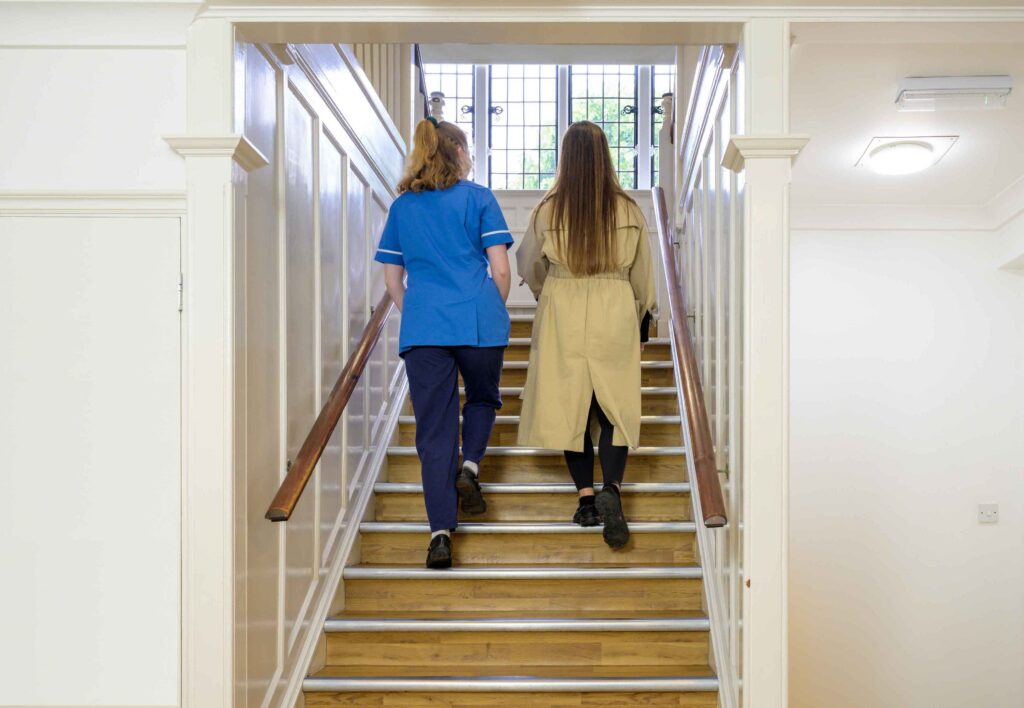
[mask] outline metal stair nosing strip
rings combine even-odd
[[[509,346],[527,346],[531,344],[531,338],[525,337],[510,337],[509,342]],[[646,344],[651,346],[656,345],[667,345],[672,341],[666,337],[652,337]]]
[[[489,493],[507,494],[532,493],[543,494],[547,493],[576,494],[577,490],[573,483],[495,483],[481,482],[482,492]],[[645,482],[633,483],[627,482],[622,484],[623,491],[632,494],[659,493],[676,493],[685,494],[692,491],[688,482]],[[380,494],[419,494],[424,490],[420,483],[378,482],[374,486],[374,492]]]
[[[677,415],[645,415],[641,417],[641,425],[660,424],[681,424],[681,417]],[[520,420],[520,415],[498,415],[495,419],[495,424],[518,424]],[[411,415],[403,415],[399,417],[399,424],[415,424],[415,416]]]
[[[406,678],[380,677],[338,678],[324,677],[306,678],[303,684],[303,690],[309,692],[567,692],[718,692],[718,680],[715,676],[638,678],[558,678],[487,676],[483,677],[426,677]]]
[[[343,579],[348,580],[397,580],[408,579],[467,580],[556,579],[560,580],[615,579],[639,580],[646,579],[703,579],[702,567],[690,566],[559,567],[483,566],[473,567],[464,566],[441,570],[436,570],[415,566],[348,566],[343,571]]]
[[[564,451],[551,449],[510,446],[494,446],[487,449],[487,455],[492,456],[562,456]],[[685,448],[680,446],[645,446],[630,450],[630,456],[681,456],[685,454]],[[399,456],[417,456],[416,447],[406,446],[393,446],[388,448],[388,454]]]
[[[641,395],[656,396],[675,396],[678,392],[675,386],[641,386]],[[519,396],[522,392],[524,387],[518,386],[504,386],[499,388],[500,395]],[[464,387],[460,386],[459,389],[461,395],[465,392]]]
[[[599,526],[583,527],[574,523],[564,522],[461,522],[458,527],[458,534],[592,534],[601,533],[603,529]],[[430,527],[428,523],[414,522],[387,522],[370,521],[360,523],[359,533],[429,533]],[[692,522],[631,522],[629,528],[632,533],[644,534],[657,533],[695,533],[696,525]]]
[[[328,633],[367,632],[486,632],[494,631],[507,632],[559,632],[563,631],[586,632],[705,632],[710,630],[710,621],[705,617],[627,618],[524,618],[511,619],[489,618],[467,619],[409,619],[363,618],[357,619],[331,618],[324,623],[324,631]]]
[[[674,364],[671,360],[641,360],[641,369],[669,369],[673,368]],[[508,360],[503,363],[503,369],[527,369],[529,365],[529,361],[519,360]]]

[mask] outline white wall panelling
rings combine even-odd
[[[747,471],[743,461],[742,410],[740,403],[743,374],[742,362],[743,280],[741,253],[747,238],[742,225],[744,175],[731,173],[722,163],[730,138],[742,130],[746,120],[741,94],[744,62],[733,62],[736,54],[732,49],[705,47],[695,54],[679,52],[687,75],[682,83],[689,91],[680,104],[688,116],[678,151],[679,164],[672,169],[681,176],[681,189],[675,201],[680,210],[679,223],[678,273],[685,273],[686,300],[712,433],[729,523],[722,529],[709,529],[700,524],[697,538],[705,572],[705,596],[712,622],[713,662],[720,680],[720,703],[727,708],[741,705],[740,681],[742,672],[743,582],[742,564],[744,516],[743,493]],[[699,496],[694,494],[695,518],[700,518]]]
[[[390,416],[405,388],[389,389],[398,369],[396,315],[381,340],[314,475],[290,521],[276,526],[262,518],[267,505],[358,340],[383,289],[380,271],[371,261],[404,156],[389,118],[385,124],[367,92],[370,85],[347,48],[334,45],[291,45],[286,65],[268,48],[246,43],[239,52],[244,66],[245,136],[271,160],[269,166],[250,175],[245,198],[245,257],[240,264],[244,288],[237,289],[236,316],[247,322],[239,356],[245,367],[245,454],[239,456],[237,493],[250,497],[238,526],[247,540],[240,545],[237,597],[245,599],[238,630],[246,638],[235,645],[249,654],[234,682],[245,689],[240,705],[291,705],[307,668],[352,542],[352,519],[362,513],[386,434]]]
[[[173,705],[178,703],[179,549],[179,316],[177,300],[181,223],[178,217],[120,211],[72,216],[14,215],[0,206],[0,326],[5,344],[0,349],[0,444],[5,472],[0,477],[0,493],[10,501],[0,545],[7,581],[0,613],[0,660],[6,668],[0,698],[4,705]],[[68,207],[81,208],[80,201],[72,198]]]
[[[351,50],[357,59],[362,70],[366,75],[391,119],[405,140],[410,135],[408,131],[409,105],[412,99],[411,79],[413,70],[411,44],[383,43],[372,44],[359,43],[350,45]]]
[[[106,705],[171,706],[180,704],[181,330],[178,295],[185,196],[185,169],[160,135],[183,132],[185,121],[185,32],[198,4],[18,3],[0,3],[0,83],[4,88],[0,125],[0,306],[0,446],[5,452],[0,490],[9,499],[30,500],[10,508],[0,548],[7,580],[0,620],[0,661],[6,667],[0,693],[3,705]]]

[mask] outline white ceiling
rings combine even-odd
[[[795,25],[792,54],[791,99],[791,132],[809,134],[812,138],[796,162],[791,195],[795,205],[875,204],[933,206],[976,206],[986,204],[1024,176],[1024,27],[1004,24],[985,27],[948,25],[931,28],[919,25],[881,26]],[[894,104],[899,80],[909,76],[1009,74],[1015,83],[1006,110],[927,113],[899,113]],[[912,176],[884,176],[854,166],[873,136],[958,135],[958,141],[936,166]]]

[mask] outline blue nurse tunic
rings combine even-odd
[[[510,319],[497,287],[488,273],[487,247],[504,244],[508,248],[514,241],[495,197],[489,189],[463,179],[448,189],[402,193],[391,206],[375,257],[378,262],[404,266],[409,273],[400,328],[399,351],[403,354],[415,346],[460,346],[489,347],[508,346]]]

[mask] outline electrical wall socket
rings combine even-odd
[[[999,520],[999,511],[998,504],[978,504],[978,522],[981,524],[997,524]]]

